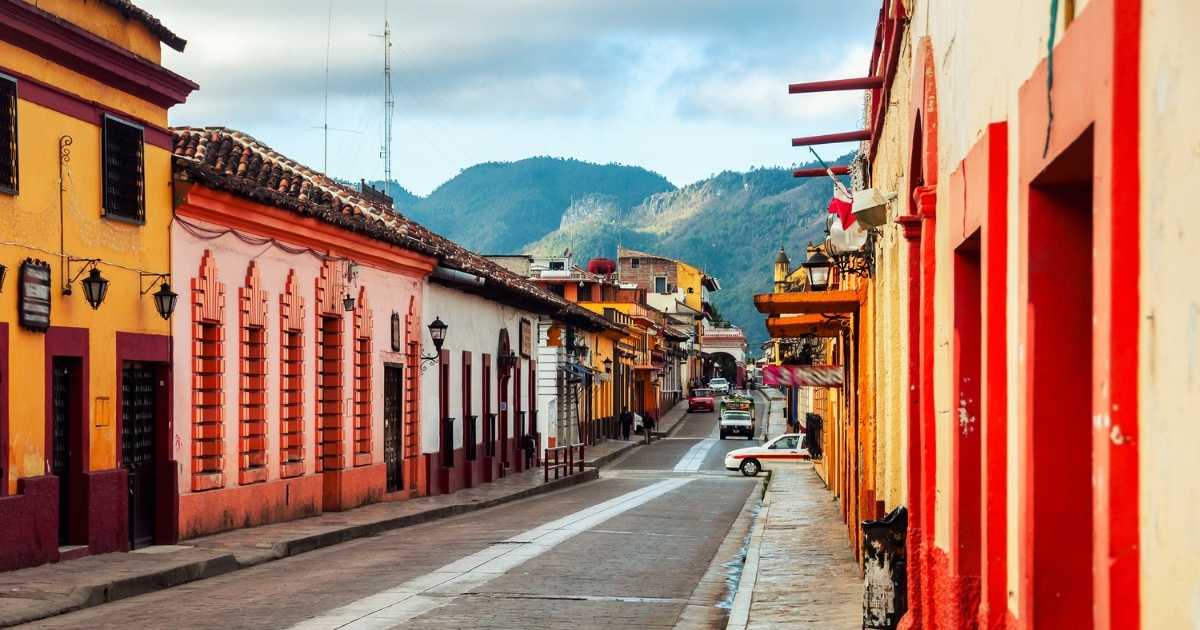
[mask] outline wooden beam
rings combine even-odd
[[[793,171],[793,176],[798,178],[807,177],[822,177],[827,176],[826,170],[822,168],[806,168]],[[849,175],[849,166],[832,166],[830,169],[834,175]]]
[[[772,338],[782,338],[812,336],[827,338],[837,338],[845,329],[839,321],[829,319],[822,315],[807,315],[769,317],[766,322],[767,329]]]
[[[855,78],[790,84],[788,90],[790,94],[809,93],[877,88],[882,86],[883,80],[881,76]]]
[[[857,312],[862,302],[864,295],[857,291],[846,290],[836,291],[813,291],[761,294],[754,296],[755,307],[760,313],[772,315],[795,314],[832,314]]]
[[[871,138],[872,134],[870,129],[863,129],[855,131],[793,138],[791,142],[793,147],[797,147],[824,144],[850,142],[867,140]]]

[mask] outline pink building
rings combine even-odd
[[[175,130],[176,218],[171,231],[172,270],[181,301],[172,322],[174,375],[172,458],[176,477],[159,482],[176,493],[178,536],[184,539],[220,531],[355,507],[371,501],[415,497],[427,489],[426,468],[421,457],[420,370],[423,284],[436,263],[436,237],[387,208],[284,157],[245,134],[220,128]]]

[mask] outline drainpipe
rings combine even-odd
[[[466,272],[439,265],[434,268],[431,276],[434,278],[450,284],[457,284],[472,287],[481,288],[486,284],[486,280],[482,277]]]

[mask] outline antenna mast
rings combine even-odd
[[[391,157],[392,141],[392,125],[394,102],[391,79],[391,39],[390,26],[388,18],[388,0],[384,0],[385,10],[385,20],[383,37],[384,43],[384,141],[382,149],[382,156],[384,164],[384,194],[390,194],[390,183],[392,179],[391,169],[392,161]]]
[[[330,60],[333,0],[330,0],[328,8],[327,39],[325,66],[323,130],[323,171],[327,176],[328,172],[328,115]]]

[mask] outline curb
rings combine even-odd
[[[762,486],[761,509],[755,514],[741,576],[730,610],[726,630],[743,630],[748,626],[751,605],[758,575],[762,542],[771,504],[765,502],[765,496],[771,480],[769,476]]]
[[[520,500],[598,479],[598,468],[590,468],[578,473],[496,498],[442,507],[419,513],[341,528],[337,530],[275,542],[269,551],[253,552],[239,555],[231,553],[94,585],[77,587],[61,601],[49,601],[36,608],[0,616],[0,628],[31,622],[135,596],[166,589],[186,583],[217,576],[364,537],[472,512]]]
[[[642,442],[630,442],[629,444],[611,452],[591,460],[585,461],[583,466],[593,469],[597,469],[608,464],[617,458],[625,454],[635,448],[643,444]]]

